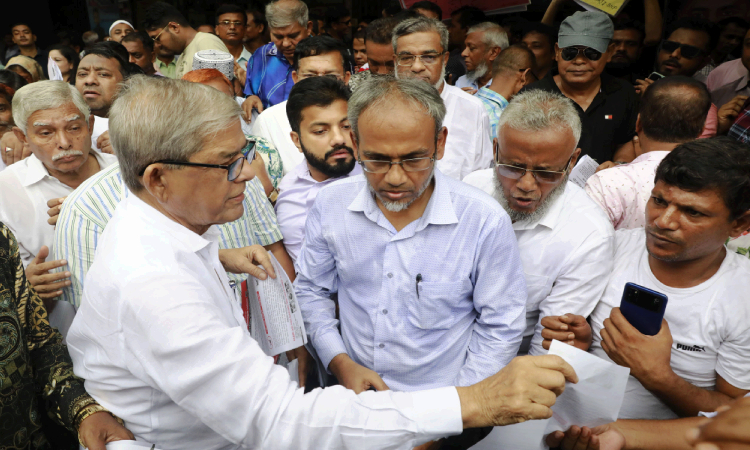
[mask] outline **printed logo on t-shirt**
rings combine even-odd
[[[613,119],[613,115],[606,115],[604,116],[605,120],[611,120]]]
[[[693,346],[677,343],[676,346],[678,350],[683,350],[695,352],[706,352],[705,347],[694,345]]]

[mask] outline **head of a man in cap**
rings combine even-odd
[[[111,40],[120,43],[126,35],[134,32],[134,27],[128,22],[124,20],[116,20],[111,26],[109,30],[109,36]]]
[[[566,84],[574,86],[586,86],[596,81],[604,70],[607,63],[612,59],[612,48],[610,44],[613,36],[614,26],[610,18],[602,12],[585,11],[577,12],[562,22],[558,36],[558,42],[555,46],[555,56],[558,66],[559,75]]]

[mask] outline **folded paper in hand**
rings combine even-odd
[[[270,356],[276,356],[283,352],[297,348],[307,343],[307,338],[303,320],[293,286],[286,273],[274,256],[270,254],[274,271],[277,275],[276,279],[269,277],[265,280],[260,280],[254,277],[250,277],[242,283],[242,304],[246,319],[251,321],[250,326],[251,335],[258,343],[263,351]]]
[[[582,188],[584,187],[588,179],[595,173],[597,168],[599,165],[596,161],[587,155],[583,155],[579,160],[575,167],[571,171],[569,178],[570,181]]]
[[[564,431],[574,425],[579,426],[595,427],[617,420],[619,411],[623,401],[630,368],[619,366],[569,345],[555,340],[550,347],[549,354],[560,356],[573,367],[579,379],[578,384],[566,383],[565,391],[560,395],[552,408],[553,416],[548,421],[544,436],[558,430]]]

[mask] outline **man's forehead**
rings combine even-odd
[[[344,66],[343,59],[340,52],[335,51],[322,54],[305,57],[299,60],[299,71],[310,70],[322,70],[340,73],[342,76],[344,71],[343,66]]]
[[[673,202],[680,206],[688,206],[692,205],[699,206],[707,206],[720,205],[726,208],[721,192],[716,188],[708,188],[696,191],[683,190],[678,186],[670,184],[663,180],[659,180],[654,186],[651,194],[663,197],[665,200]]]
[[[28,117],[28,123],[34,126],[48,125],[54,125],[55,123],[64,124],[77,120],[87,120],[73,102],[69,102],[57,107],[35,111]]]
[[[17,31],[19,32],[24,31],[28,31],[30,32],[31,30],[29,26],[23,24],[21,25],[17,25],[12,28],[12,31]]]
[[[314,105],[308,106],[302,109],[301,114],[302,118],[301,123],[308,124],[336,124],[348,119],[347,110],[348,103],[342,99],[338,99],[326,106]]]
[[[399,37],[397,41],[397,52],[407,51],[412,52],[440,51],[443,50],[441,43],[440,35],[435,31],[426,31],[422,32],[418,32]]]
[[[275,35],[288,35],[298,33],[304,30],[304,27],[296,21],[288,25],[283,27],[273,28],[270,29],[271,33]]]
[[[247,15],[237,12],[230,12],[220,15],[217,19],[217,21],[230,20],[238,19],[239,20],[243,19],[247,20]]]
[[[124,41],[121,43],[126,49],[130,53],[144,50],[144,48],[143,43],[139,40],[133,40],[131,41]]]
[[[694,44],[704,40],[707,46],[710,39],[710,37],[707,32],[699,30],[695,30],[686,28],[680,28],[672,32],[668,39],[668,40],[681,43],[688,44]]]
[[[107,58],[100,55],[91,54],[86,56],[79,62],[79,68],[85,68],[89,69],[91,68],[98,69],[100,68],[119,72],[120,67],[118,61],[114,58]]]

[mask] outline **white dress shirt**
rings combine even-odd
[[[76,375],[84,378],[88,393],[120,418],[136,438],[166,450],[269,449],[409,449],[428,440],[462,431],[460,402],[455,387],[417,393],[367,392],[358,396],[342,387],[319,389],[305,395],[289,378],[288,372],[263,353],[246,328],[241,309],[219,260],[216,226],[201,236],[174,222],[133,195],[122,200],[101,237],[94,262],[87,275],[84,298],[67,339]]]
[[[105,118],[96,116],[94,120],[94,126],[92,132],[92,148],[101,153],[101,149],[97,145],[97,141],[100,135],[108,131],[108,118]]]
[[[253,120],[253,135],[263,137],[273,146],[277,149],[281,158],[283,167],[283,174],[285,175],[291,171],[300,163],[305,160],[303,154],[295,145],[291,138],[290,134],[292,130],[286,112],[286,108],[287,100],[267,108]]]
[[[461,181],[469,173],[489,167],[493,159],[492,141],[490,139],[490,122],[481,100],[463,91],[459,88],[444,83],[441,95],[446,108],[446,114],[443,124],[448,130],[447,141],[443,158],[438,161],[437,167],[446,175]]]
[[[496,373],[517,354],[524,326],[526,291],[521,264],[509,217],[494,199],[474,188],[450,178],[436,170],[434,190],[422,216],[397,232],[378,207],[363,175],[347,178],[322,189],[308,215],[303,246],[296,265],[298,274],[295,285],[307,332],[325,368],[337,354],[346,353],[357,363],[378,373],[392,390],[408,391],[454,385],[470,385]],[[330,296],[337,291],[341,331]]]
[[[344,177],[332,178],[320,182],[313,179],[305,159],[283,178],[278,188],[279,193],[275,206],[276,215],[283,237],[283,243],[291,259],[296,262],[304,239],[304,230],[308,212],[312,206],[321,188],[343,178],[363,173],[358,163],[351,172]]]
[[[542,348],[541,326],[540,321],[542,317],[571,313],[586,317],[593,311],[603,292],[612,269],[614,250],[614,230],[603,211],[575,184],[568,182],[562,195],[557,198],[542,217],[534,221],[515,221],[512,226],[517,238],[527,286],[526,327],[524,338],[519,354],[541,355],[548,352]],[[494,196],[495,189],[494,168],[471,173],[464,181]]]
[[[21,258],[25,267],[32,262],[42,246],[47,246],[51,252],[54,238],[54,227],[46,222],[49,218],[47,202],[52,199],[65,197],[74,190],[50,174],[42,162],[33,154],[27,158],[12,165],[0,173],[0,219],[12,232],[18,241]],[[101,170],[117,162],[116,156],[92,151],[89,157],[95,157]]]

